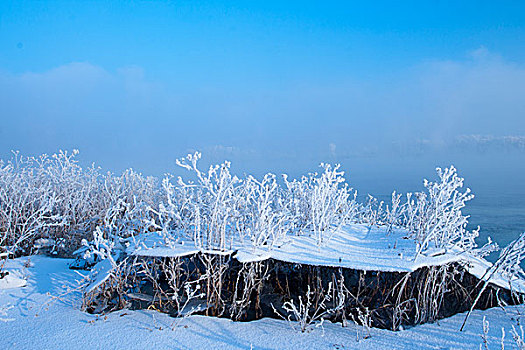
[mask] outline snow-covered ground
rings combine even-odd
[[[27,286],[0,290],[0,344],[2,349],[252,349],[480,349],[483,315],[490,321],[489,348],[500,349],[501,326],[507,329],[507,349],[512,349],[510,331],[513,322],[510,316],[516,316],[519,307],[510,307],[505,311],[497,308],[484,311],[474,311],[464,332],[458,332],[465,315],[460,314],[433,324],[428,324],[397,332],[377,329],[372,329],[370,338],[356,341],[356,333],[359,329],[351,323],[345,329],[339,324],[325,323],[323,327],[304,334],[295,330],[285,321],[269,319],[241,323],[229,320],[195,315],[185,319],[175,319],[152,310],[131,311],[123,310],[105,315],[91,315],[80,311],[81,292],[75,289],[78,285],[76,281],[81,278],[77,272],[67,268],[71,260],[34,256],[9,261],[6,268],[14,275],[27,278]]]

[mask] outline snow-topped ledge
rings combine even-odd
[[[261,261],[273,259],[285,262],[317,266],[339,267],[365,271],[398,272],[412,272],[424,267],[445,265],[454,262],[461,263],[469,273],[480,279],[487,278],[487,270],[493,265],[484,259],[462,251],[439,252],[416,255],[417,248],[414,240],[406,238],[407,234],[406,230],[398,229],[388,232],[386,227],[371,227],[361,224],[350,224],[333,233],[329,241],[318,247],[315,235],[287,235],[286,240],[272,247],[272,249],[255,247],[248,242],[234,242],[227,251],[206,251],[198,248],[190,238],[180,238],[171,240],[159,232],[150,233],[135,237],[126,252],[131,255],[149,257],[181,257],[202,252],[216,254],[232,254],[235,259],[242,263]],[[509,288],[509,281],[498,275],[491,275],[489,281],[500,287]],[[511,283],[514,290],[525,291],[525,281],[516,280]]]
[[[131,243],[130,247],[127,248],[126,252],[130,255],[152,257],[181,257],[198,253],[201,250],[197,248],[192,240],[167,240],[162,236],[160,232],[152,232],[136,237]]]

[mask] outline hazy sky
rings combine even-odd
[[[155,1],[28,1],[0,0],[0,157],[8,157],[11,148],[32,154],[79,147],[83,159],[116,171],[131,166],[151,175],[172,170],[175,158],[197,148],[211,159],[234,159],[246,168],[300,171],[322,160],[340,161],[349,169],[354,161],[363,169],[384,164],[412,164],[407,157],[424,159],[425,164],[449,163],[465,152],[477,153],[473,163],[502,162],[511,168],[525,159],[525,2],[455,1],[374,2],[297,2],[287,1],[235,2]]]

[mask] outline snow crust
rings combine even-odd
[[[15,276],[11,274],[9,274],[0,279],[0,290],[18,288],[26,286],[27,282],[23,279]]]
[[[113,271],[114,267],[109,259],[105,259],[96,264],[90,272],[89,280],[92,282],[88,285],[86,289],[86,293],[90,293],[109,279]]]
[[[484,315],[490,323],[488,338],[490,349],[500,349],[501,328],[505,327],[508,335],[513,322],[510,317],[516,317],[519,310],[523,314],[522,306],[508,307],[506,311],[497,308],[481,311],[475,309],[463,333],[458,331],[465,316],[460,314],[433,324],[427,324],[396,332],[371,328],[371,338],[356,340],[356,333],[360,329],[351,322],[344,329],[340,324],[324,323],[323,329],[317,328],[309,333],[298,333],[284,320],[266,319],[250,322],[234,322],[230,320],[201,316],[191,316],[185,319],[176,319],[152,310],[122,310],[105,315],[92,315],[80,311],[81,295],[76,280],[81,278],[76,271],[67,269],[71,260],[35,256],[30,259],[35,265],[27,269],[28,279],[26,288],[0,290],[0,343],[4,349],[201,349],[255,349],[259,350],[282,349],[460,349],[478,349],[481,342],[482,319]],[[9,261],[7,268],[12,270],[21,269],[27,257]],[[513,349],[512,340],[509,334],[505,339],[506,348]]]
[[[159,232],[153,232],[134,237],[131,241],[131,246],[127,249],[127,253],[131,255],[154,257],[180,257],[198,253],[200,250],[196,248],[193,242],[189,239],[181,240],[170,239],[166,237]]]

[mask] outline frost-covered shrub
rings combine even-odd
[[[368,195],[367,201],[364,205],[360,207],[359,216],[359,222],[367,225],[371,228],[373,226],[378,226],[383,224],[383,220],[384,212],[383,207],[384,203],[383,201],[379,201],[374,197],[372,195]]]
[[[254,303],[254,307],[257,313],[261,314],[261,296],[265,283],[270,278],[270,265],[265,261],[255,261],[255,262],[242,263],[242,267],[237,274],[231,305],[229,311],[232,319],[239,320],[246,316],[249,307]],[[256,298],[251,297],[255,294]]]
[[[314,325],[316,327],[322,326],[325,317],[334,314],[343,309],[344,305],[344,298],[336,301],[333,306],[328,306],[328,304],[332,299],[333,290],[331,281],[326,291],[312,291],[309,285],[307,288],[306,295],[298,297],[298,304],[293,300],[289,300],[283,303],[282,308],[286,314],[284,315],[274,308],[274,312],[280,317],[290,322],[291,326],[295,326],[293,322],[297,322],[298,327],[301,332],[311,331]]]
[[[424,180],[425,193],[418,193],[413,200],[409,195],[406,210],[406,222],[412,236],[418,243],[418,254],[433,246],[438,249],[447,250],[455,246],[466,251],[470,251],[476,247],[475,238],[479,235],[479,230],[467,231],[468,216],[462,214],[462,210],[468,201],[475,198],[468,187],[464,192],[459,192],[463,185],[464,179],[458,176],[455,168],[452,166],[444,169],[436,168],[439,180],[435,182]]]
[[[235,219],[239,216],[238,210],[240,199],[238,186],[242,181],[230,173],[230,162],[225,162],[219,165],[212,165],[206,173],[198,169],[197,163],[201,156],[200,152],[195,153],[177,161],[178,165],[193,172],[197,177],[197,183],[186,183],[179,179],[178,185],[183,188],[194,187],[195,191],[190,203],[191,223],[194,232],[193,236],[196,246],[209,250],[218,250],[223,251],[231,247],[234,231]]]
[[[291,228],[295,233],[300,234],[304,231],[309,229],[309,227],[311,220],[311,206],[310,195],[313,185],[312,183],[314,175],[312,173],[308,176],[302,176],[300,180],[295,179],[291,181],[288,180],[288,176],[284,173],[283,178],[285,186],[285,203],[286,209],[289,213],[290,217]]]
[[[356,193],[345,183],[344,172],[339,170],[340,164],[333,167],[331,165],[322,163],[321,167],[324,171],[319,175],[316,173],[311,173],[308,177],[304,176],[299,180],[288,181],[287,176],[284,176],[286,191],[287,208],[291,214],[291,219],[294,223],[299,233],[306,231],[313,231],[317,238],[317,244],[321,245],[329,240],[331,234],[347,222],[357,215]]]
[[[50,228],[59,226],[63,224],[63,218],[57,213],[56,209],[59,203],[59,199],[50,184],[43,179],[42,172],[38,159],[29,157],[27,158],[21,157],[18,153],[14,153],[13,159],[6,163],[0,162],[0,247],[13,253],[26,252],[31,249],[33,241],[45,232],[49,232]]]
[[[185,269],[183,260],[180,258],[170,258],[166,259],[159,259],[145,260],[138,263],[141,269],[141,273],[152,283],[155,295],[152,301],[152,306],[160,307],[164,304],[169,305],[173,310],[171,311],[174,316],[181,318],[185,318],[202,309],[200,304],[197,300],[205,296],[201,288],[200,279],[192,280]],[[165,288],[159,281],[163,274],[169,288]],[[198,302],[196,306],[194,302]]]
[[[401,203],[401,198],[402,194],[399,194],[394,191],[391,198],[391,205],[386,205],[385,218],[385,222],[388,228],[388,232],[392,232],[393,228],[401,224],[401,220],[405,210],[405,207]]]
[[[72,251],[79,245],[82,238],[94,228],[93,222],[101,212],[100,185],[98,169],[93,166],[86,170],[82,169],[75,158],[79,151],[75,150],[71,153],[60,151],[50,157],[45,154],[38,157],[23,157],[16,153],[12,160],[3,168],[0,190],[7,198],[2,201],[3,205],[11,207],[11,217],[26,218],[30,220],[25,224],[17,224],[19,229],[12,227],[9,231],[14,234],[23,227],[27,232],[33,231],[32,236],[44,238],[46,243],[53,251],[62,250]],[[13,207],[15,202],[20,208]],[[23,214],[30,211],[32,215]],[[8,214],[3,209],[4,216]],[[23,239],[26,234],[22,234]]]
[[[242,202],[239,210],[241,219],[237,221],[236,228],[243,240],[248,239],[253,247],[265,247],[269,249],[277,242],[283,238],[286,234],[290,227],[289,213],[284,205],[283,200],[280,194],[280,189],[276,180],[276,176],[272,174],[266,174],[261,181],[256,180],[253,176],[248,176],[243,182],[241,188],[241,196]]]
[[[120,176],[115,176],[110,173],[104,176],[104,180],[101,184],[101,196],[97,198],[100,212],[96,218],[96,226],[91,233],[81,240],[83,247],[73,254],[83,253],[84,263],[91,265],[104,260],[109,260],[113,268],[117,266],[116,261],[124,250],[124,243],[127,238],[147,231],[151,224],[151,208],[158,199],[158,191],[155,178],[142,176],[141,174],[128,169]]]
[[[104,201],[101,208],[102,222],[107,225],[111,225],[116,232],[115,234],[121,237],[128,237],[133,234],[145,232],[151,224],[150,216],[151,212],[151,208],[156,208],[159,197],[159,191],[157,182],[154,177],[146,177],[141,174],[136,172],[131,169],[127,169],[119,177],[109,173],[104,178],[102,199]]]
[[[51,187],[57,198],[57,204],[54,209],[57,214],[61,216],[64,224],[48,232],[47,236],[53,240],[56,245],[61,245],[62,250],[73,250],[85,236],[92,231],[103,210],[103,204],[101,186],[101,175],[98,168],[94,166],[84,169],[78,164],[76,157],[80,151],[74,150],[70,153],[60,150],[57,154],[53,154],[50,158],[46,155],[41,156],[39,160],[39,168],[42,174],[42,182]],[[59,249],[55,245],[54,249]]]
[[[109,173],[105,175],[101,174],[99,169],[93,165],[83,169],[76,158],[79,152],[75,149],[70,153],[63,150],[51,156],[44,154],[38,157],[21,157],[17,151],[9,162],[0,162],[0,245],[6,249],[26,251],[33,246],[32,242],[37,238],[41,238],[39,247],[45,246],[55,253],[70,253],[79,247],[82,239],[90,240],[96,227],[104,228],[110,217],[113,232],[116,229],[118,235],[126,236],[133,232],[142,232],[147,225],[148,207],[157,205],[158,187],[155,178],[143,176],[129,169],[119,176],[115,176]]]
[[[325,234],[326,231],[337,229],[346,222],[346,221],[354,212],[349,206],[349,201],[351,190],[345,182],[343,170],[339,172],[340,164],[333,167],[327,164],[320,164],[324,171],[320,177],[313,179],[314,187],[312,188],[311,205],[311,209],[312,227],[318,238],[319,245],[328,240],[330,236]]]
[[[196,196],[199,191],[195,186],[188,185],[183,182],[181,178],[178,179],[178,187],[171,182],[172,176],[167,174],[163,179],[161,188],[160,201],[158,208],[152,207],[149,208],[152,214],[152,218],[150,222],[151,226],[162,233],[167,237],[175,232],[181,232],[187,235],[196,234],[194,222],[195,221],[194,208],[197,200]]]
[[[85,240],[83,240],[83,243],[87,248],[84,254],[84,258],[95,261],[99,261],[108,259],[111,263],[112,266],[116,266],[116,258],[115,254],[116,242],[116,237],[111,235],[111,232],[103,232],[108,230],[106,228],[102,228],[99,226],[97,226],[93,234],[93,240],[89,243]]]
[[[494,266],[501,275],[506,278],[510,281],[517,279],[525,279],[525,273],[521,267],[521,263],[525,257],[525,231],[517,239],[513,241],[502,250],[499,257]]]

